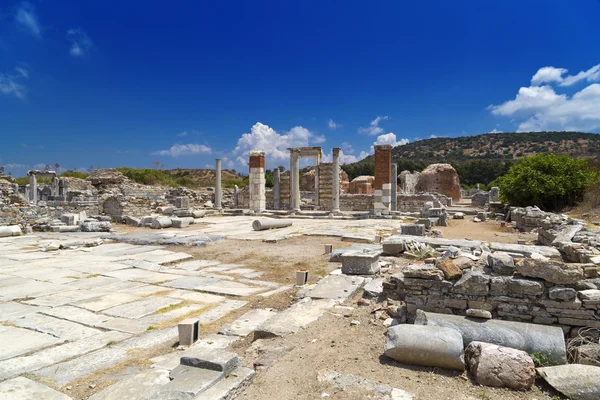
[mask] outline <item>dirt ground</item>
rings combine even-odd
[[[472,382],[466,373],[435,368],[419,367],[401,364],[390,359],[383,355],[386,328],[379,324],[375,324],[369,307],[357,307],[356,298],[346,304],[355,308],[351,315],[329,313],[297,334],[282,338],[266,340],[260,339],[252,346],[249,340],[238,344],[235,350],[240,356],[242,363],[252,365],[263,355],[252,349],[259,343],[261,348],[290,350],[266,370],[258,372],[249,388],[237,398],[248,400],[281,399],[319,399],[325,393],[329,395],[328,399],[355,399],[376,398],[373,392],[354,389],[342,391],[316,379],[320,371],[333,370],[341,373],[358,375],[373,382],[385,384],[413,393],[416,399],[430,400],[463,399],[496,399],[500,400],[547,399],[559,399],[556,394],[539,380],[531,391],[526,392],[484,387]],[[358,326],[351,326],[350,321],[360,321]]]

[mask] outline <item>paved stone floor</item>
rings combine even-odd
[[[400,226],[397,220],[358,220],[294,219],[292,227],[255,233],[251,227],[252,217],[209,217],[185,230],[144,230],[132,234],[114,233],[40,233],[0,239],[0,361],[0,387],[18,387],[33,393],[42,390],[35,381],[60,389],[73,381],[127,360],[138,351],[177,341],[177,321],[187,317],[197,317],[201,324],[212,323],[247,304],[246,298],[253,295],[269,296],[291,288],[278,283],[261,280],[262,272],[242,265],[221,264],[218,260],[197,260],[185,252],[169,250],[169,246],[143,245],[110,241],[106,238],[137,237],[175,239],[190,237],[276,241],[300,235],[354,236],[371,240],[380,229],[391,230]],[[202,340],[224,347],[237,337],[246,335],[274,315],[268,310],[251,310],[236,322],[223,327],[223,335]],[[157,363],[172,363],[178,361],[178,355],[151,360]],[[330,307],[329,300],[316,300],[315,309]],[[57,251],[42,251],[51,242],[64,247]],[[295,317],[290,308],[290,316],[284,315],[277,318],[287,321]],[[17,376],[26,376],[30,381],[14,380]],[[106,242],[97,245],[102,237]]]

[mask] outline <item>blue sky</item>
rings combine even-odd
[[[157,160],[167,168],[201,168],[214,165],[214,158],[223,157],[225,166],[246,172],[247,152],[255,148],[267,151],[267,166],[288,165],[286,146],[320,145],[328,156],[333,146],[344,148],[344,161],[351,162],[369,153],[374,142],[400,144],[436,135],[453,137],[494,131],[569,130],[600,131],[600,0],[558,1],[375,1],[199,1],[163,2],[105,1],[101,2],[49,0],[28,2],[1,0],[0,9],[0,164],[17,176],[38,164],[60,164],[63,168],[114,167],[122,166],[149,167]]]

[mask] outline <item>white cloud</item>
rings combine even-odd
[[[49,165],[50,164],[38,163],[34,165],[33,168],[37,170],[44,170],[47,165]]]
[[[75,28],[67,30],[67,39],[71,42],[71,46],[69,52],[73,57],[83,57],[87,55],[89,51],[93,46],[93,43],[86,33],[80,28]]]
[[[286,148],[295,147],[306,147],[314,144],[318,144],[325,141],[324,136],[317,136],[307,129],[301,126],[296,126],[287,132],[280,134],[267,125],[257,122],[252,128],[250,133],[244,133],[239,139],[236,147],[233,151],[233,155],[237,157],[237,161],[242,165],[247,165],[246,159],[250,151],[255,150],[265,151],[266,157],[268,163],[284,161],[289,160],[289,152]]]
[[[329,128],[332,130],[337,130],[335,129],[340,128],[344,125],[339,124],[335,122],[331,119],[329,119],[328,124]]]
[[[27,165],[23,164],[15,163],[7,163],[9,164],[0,165],[1,166],[8,170],[9,169],[23,169],[28,168]]]
[[[24,2],[19,5],[15,17],[15,21],[20,25],[33,36],[38,39],[42,38],[40,26],[35,8],[30,2]]]
[[[382,120],[386,120],[390,117],[386,116],[378,116],[373,120],[371,121],[368,127],[362,127],[358,129],[359,133],[365,133],[373,136],[378,135],[384,132],[384,129],[379,126],[379,124]]]
[[[170,148],[166,150],[161,150],[150,153],[153,155],[165,156],[176,157],[188,155],[203,154],[211,154],[212,150],[210,147],[200,144],[175,144]]]
[[[570,96],[566,94],[559,94],[550,85],[522,87],[515,98],[499,105],[493,105],[488,108],[496,115],[511,117],[519,121],[518,132],[547,130],[590,131],[600,127],[600,84],[593,83]],[[596,66],[574,76],[568,76],[559,80],[553,80],[561,86],[568,86],[585,79],[591,81],[598,79],[600,72],[600,67]],[[554,75],[544,71],[546,78],[538,78],[536,82]]]
[[[434,134],[432,134],[428,137],[431,138],[429,139],[438,138],[438,136]]]
[[[407,144],[410,143],[408,139],[404,138],[399,141],[396,140],[396,136],[394,133],[390,132],[390,133],[378,136],[377,140],[374,143],[374,145],[392,145],[393,147]]]
[[[187,131],[183,131],[179,133],[176,135],[179,137],[186,137],[188,135]]]
[[[498,130],[494,128],[494,129],[488,132],[489,133],[493,134],[498,133],[503,133],[503,131]]]
[[[580,81],[585,80],[592,82],[600,80],[600,64],[598,64],[585,71],[581,71],[575,75],[562,76],[568,72],[567,69],[548,66],[540,68],[533,77],[531,81],[532,85],[537,86],[543,83],[557,83],[561,86],[570,86]]]
[[[26,86],[21,83],[23,79],[28,78],[29,74],[28,70],[24,68],[20,67],[16,67],[15,69],[18,73],[8,73],[6,74],[0,73],[0,94],[9,95],[13,95],[20,99],[24,99],[27,92]]]

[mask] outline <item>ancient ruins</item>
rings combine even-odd
[[[59,176],[55,171],[29,171],[29,185],[19,187],[10,176],[0,175],[0,342],[0,399],[8,393],[48,399],[231,399],[243,393],[248,398],[300,398],[303,385],[269,388],[299,363],[325,397],[360,393],[370,399],[427,399],[427,385],[398,381],[397,387],[376,384],[379,369],[409,374],[406,364],[435,376],[441,367],[464,375],[459,385],[473,397],[484,387],[495,388],[498,398],[525,398],[516,389],[547,396],[535,383],[544,381],[558,393],[574,399],[600,399],[600,229],[568,216],[540,211],[534,204],[522,209],[502,204],[499,189],[463,191],[456,171],[449,164],[432,164],[422,171],[397,171],[389,145],[375,145],[374,176],[361,176],[351,181],[340,166],[340,148],[332,148],[332,163],[324,162],[321,147],[290,148],[290,170],[273,170],[273,187],[267,187],[265,175],[269,155],[259,149],[248,154],[248,187],[223,188],[221,159],[215,159],[215,187],[197,190],[136,184],[115,169],[94,170],[86,180]],[[325,363],[312,372],[310,362],[322,363],[339,353],[362,351],[360,345],[329,353],[348,337],[377,349],[370,357],[361,353],[365,376],[336,371]],[[309,159],[314,165],[301,170],[300,159]]]

